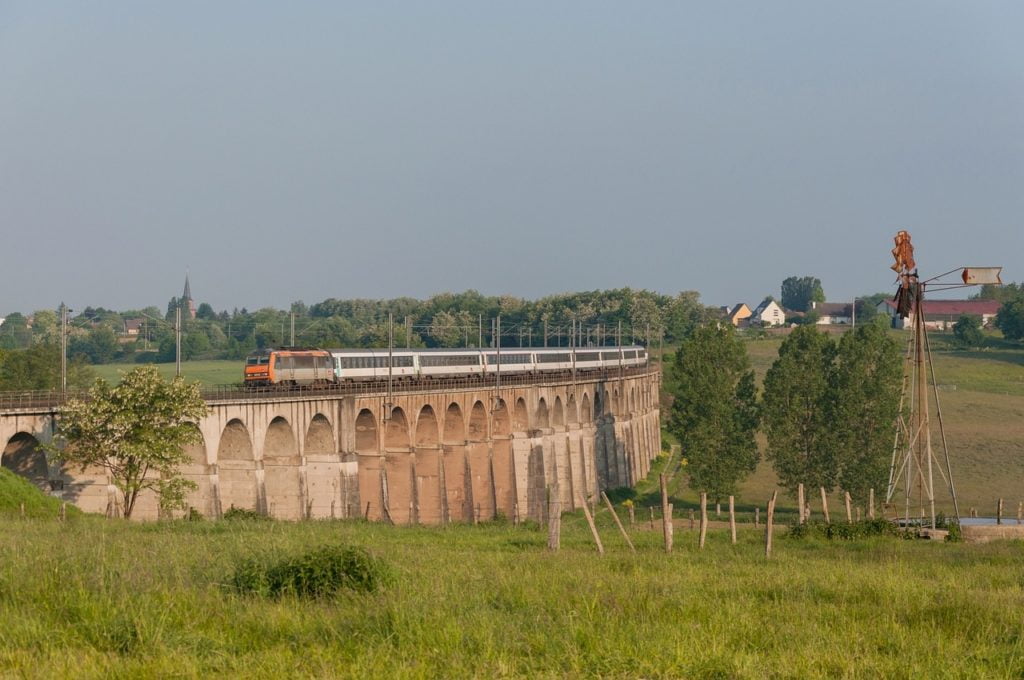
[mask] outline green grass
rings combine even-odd
[[[706,551],[697,551],[695,532],[677,528],[675,553],[666,556],[660,546],[660,531],[632,530],[639,554],[631,556],[603,510],[597,517],[608,553],[597,557],[581,516],[568,514],[563,521],[563,551],[548,553],[543,530],[499,524],[437,528],[399,528],[355,522],[249,522],[133,524],[88,517],[67,522],[0,520],[0,675],[36,677],[206,677],[214,675],[269,677],[614,677],[630,678],[917,677],[1016,677],[1024,663],[1020,610],[1024,605],[1024,544],[996,543],[983,546],[906,541],[886,538],[839,542],[777,538],[774,559],[764,560],[761,531],[742,529],[739,545],[731,547],[723,530],[711,530]],[[227,584],[236,566],[249,558],[293,554],[321,545],[364,546],[391,567],[392,582],[374,594],[349,591],[320,600],[237,595]]]
[[[35,486],[27,480],[4,468],[0,468],[0,517],[6,517],[21,516],[22,510],[26,518],[56,518],[60,512],[61,500],[45,495]],[[68,515],[74,515],[81,514],[79,510],[69,504],[65,510]]]
[[[198,381],[205,386],[241,383],[244,362],[239,360],[204,360],[182,362],[182,374],[188,381]],[[111,382],[118,382],[124,373],[140,365],[133,363],[115,363],[95,366],[91,367],[97,376]],[[163,377],[168,378],[174,377],[175,371],[175,363],[155,364]]]

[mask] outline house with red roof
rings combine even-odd
[[[995,300],[985,299],[963,300],[935,300],[925,299],[923,302],[925,326],[929,329],[936,330],[951,330],[956,321],[963,315],[973,315],[981,318],[983,326],[990,326],[999,310],[1001,303]],[[905,319],[900,319],[897,314],[895,302],[891,300],[884,300],[876,308],[880,314],[885,314],[890,317],[894,328],[910,329],[914,322],[913,313]]]

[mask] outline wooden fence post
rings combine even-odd
[[[1003,509],[1003,498],[999,498],[997,504],[997,524],[1002,525]]]
[[[875,520],[875,512],[874,489],[870,487],[869,492],[868,519]]]
[[[757,528],[759,527],[759,506],[755,506],[754,517],[754,527]]]
[[[729,496],[729,518],[732,544],[737,544],[737,531],[735,517],[734,496]]]
[[[557,484],[552,488],[548,488],[548,550],[557,552],[560,548],[560,525],[561,513],[558,489]]]
[[[636,552],[635,548],[628,534],[624,528],[610,500],[602,490],[601,495],[617,526],[632,552]]]
[[[773,519],[777,496],[777,491],[773,491],[773,495],[768,504],[766,523],[766,535],[765,544],[766,558],[770,558],[772,553],[773,533]]]
[[[586,503],[582,503],[582,508],[593,538],[594,538],[599,555],[604,555],[604,549],[595,525],[593,517]]]
[[[1021,524],[1024,519],[1024,502],[1019,501],[1018,505],[1017,514],[1017,525]]]
[[[689,510],[689,527],[688,525],[689,530],[693,530],[695,526],[695,515],[694,511],[691,507]]]
[[[699,546],[701,550],[704,548],[706,537],[708,521],[707,508],[707,496],[706,492],[702,492],[700,498],[700,506],[701,514],[700,523]]]
[[[673,540],[672,531],[672,520],[671,516],[672,508],[668,501],[667,479],[664,473],[659,475],[661,492],[663,533],[666,552],[671,552]]]
[[[654,509],[652,505],[649,509],[650,526],[650,530],[654,531]]]
[[[804,485],[801,483],[798,484],[798,524],[803,524],[805,521],[805,500]]]
[[[721,515],[721,505],[719,501],[716,501],[716,519],[720,519]]]
[[[628,512],[630,524],[631,528],[635,526],[635,508],[631,503],[628,507]]]
[[[851,497],[849,492],[844,492],[845,507],[846,515],[846,519],[848,523],[852,523],[851,504]]]
[[[827,496],[824,487],[820,487],[820,490],[822,502],[822,509],[824,516],[826,524],[830,524],[830,519],[827,502]]]

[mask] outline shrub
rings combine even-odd
[[[810,522],[791,526],[788,534],[790,538],[802,539],[812,537],[817,537],[829,539],[852,540],[872,536],[896,536],[900,534],[899,527],[894,523],[883,518],[863,520],[859,522],[840,522],[829,524]]]
[[[249,521],[264,520],[268,518],[254,510],[238,508],[232,505],[223,515],[223,520],[236,520]]]
[[[231,585],[237,592],[268,597],[279,597],[285,595],[313,598],[330,596],[343,589],[372,593],[380,588],[391,578],[386,565],[360,548],[336,546],[323,546],[301,554],[289,556],[272,563],[258,560],[248,560],[239,565],[234,574]]]

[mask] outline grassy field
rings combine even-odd
[[[390,527],[359,522],[168,522],[143,525],[79,516],[62,525],[52,520],[0,519],[0,675],[20,677],[210,677],[472,677],[773,678],[796,677],[1018,677],[1024,662],[1024,630],[1019,613],[1024,606],[1024,543],[998,543],[981,546],[876,538],[841,544],[778,538],[772,561],[764,560],[761,531],[742,529],[738,546],[729,545],[725,531],[712,530],[706,551],[697,551],[694,531],[678,528],[676,553],[663,554],[658,530],[633,529],[638,554],[631,556],[603,510],[597,519],[609,554],[596,556],[581,516],[568,514],[563,521],[563,551],[547,553],[544,533],[537,528],[492,524],[431,529]],[[392,582],[373,594],[346,593],[323,600],[271,599],[235,594],[226,585],[238,564],[256,555],[288,554],[326,543],[362,546],[391,566]]]
[[[199,382],[205,386],[240,383],[242,379],[242,373],[244,362],[239,360],[205,360],[182,362],[182,374],[187,380]],[[133,363],[99,365],[91,367],[97,376],[111,382],[117,382],[124,373],[140,365]],[[175,363],[155,364],[163,377],[168,378],[174,377],[175,371]]]

